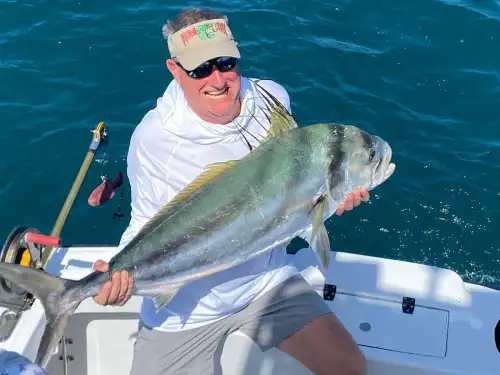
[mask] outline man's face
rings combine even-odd
[[[196,114],[202,119],[209,122],[219,124],[225,124],[230,122],[239,115],[241,108],[241,104],[239,98],[239,93],[241,85],[241,78],[239,69],[237,65],[229,71],[222,72],[213,66],[211,74],[203,78],[191,78],[186,71],[173,60],[169,59],[166,64],[168,68],[182,89],[189,105]]]

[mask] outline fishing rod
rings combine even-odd
[[[50,235],[53,238],[59,238],[67,217],[87,172],[92,161],[101,143],[107,139],[107,128],[104,122],[100,122],[92,132],[93,134],[92,140],[86,155],[64,204],[60,212]],[[42,255],[42,267],[44,270],[54,251],[55,247],[49,244],[45,249]]]

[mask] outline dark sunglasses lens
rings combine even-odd
[[[237,62],[237,59],[233,57],[223,57],[218,59],[216,65],[218,69],[222,72],[228,71],[232,69],[236,66]]]
[[[212,71],[212,66],[209,62],[205,62],[190,72],[189,71],[189,75],[193,78],[204,78],[210,75]]]
[[[214,65],[216,66],[219,71],[224,72],[228,71],[234,68],[237,63],[237,59],[233,57],[219,57],[221,58],[214,59],[203,63],[189,73],[189,76],[193,78],[200,78],[198,79],[204,78],[208,76],[212,73],[212,69]]]

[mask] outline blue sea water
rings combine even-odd
[[[62,232],[65,244],[115,245],[128,222],[130,194],[126,185],[122,202],[119,195],[101,207],[89,207],[86,199],[105,173],[112,178],[117,171],[126,172],[125,160],[130,135],[142,117],[155,103],[171,79],[163,61],[169,56],[160,27],[185,6],[207,6],[226,12],[242,52],[241,69],[246,76],[276,79],[289,90],[295,115],[302,124],[325,121],[356,124],[383,137],[392,145],[397,169],[392,178],[372,193],[370,202],[327,222],[332,244],[336,250],[414,261],[450,268],[468,280],[491,286],[500,286],[500,241],[497,236],[500,225],[500,135],[498,107],[500,99],[500,0],[466,1],[438,0],[400,1],[378,0],[365,1],[271,0],[239,1],[137,1],[0,0],[0,139],[2,148],[0,162],[0,242],[15,225],[26,225],[49,234],[81,164],[91,140],[90,130],[101,120],[108,125],[110,143],[100,149],[88,173]],[[119,204],[125,218],[112,219]]]

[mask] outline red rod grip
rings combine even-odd
[[[54,247],[58,247],[60,243],[60,239],[56,237],[47,235],[39,234],[40,233],[27,232],[24,237],[25,241],[49,246]]]

